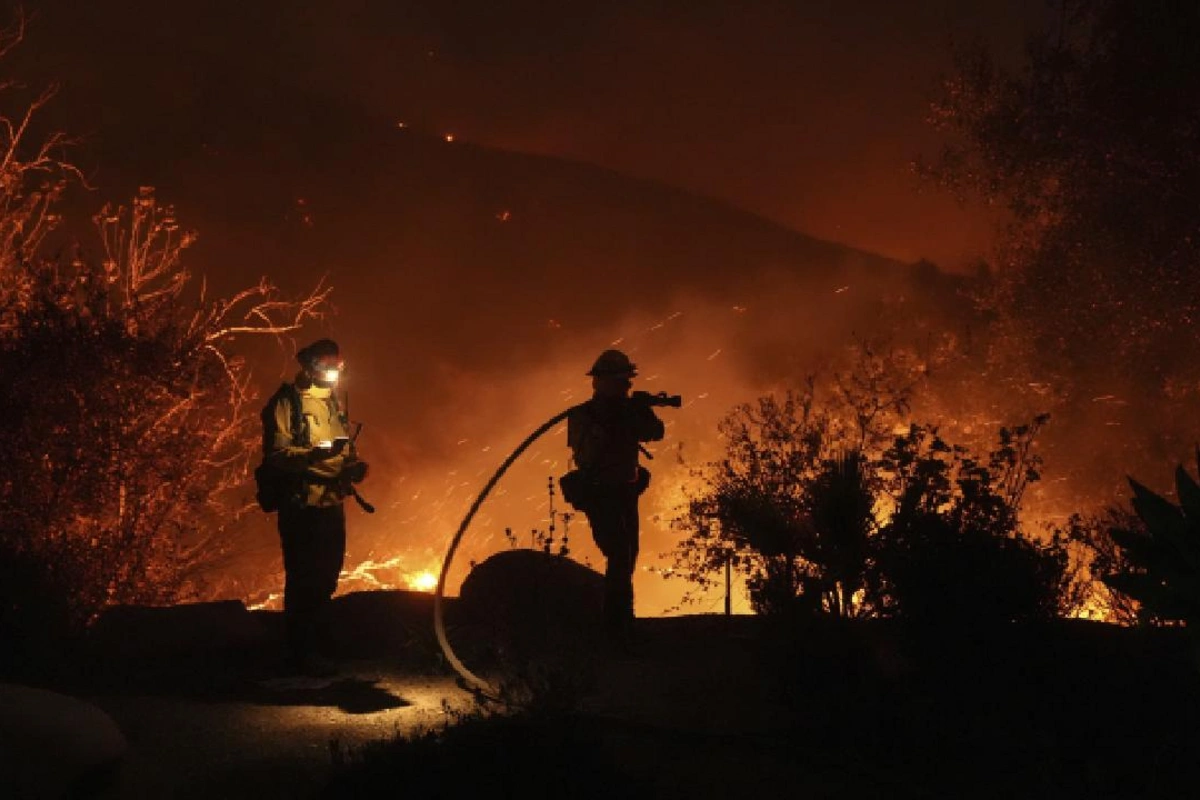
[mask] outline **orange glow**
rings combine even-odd
[[[436,589],[438,581],[438,576],[430,571],[423,571],[409,577],[408,582],[409,588],[415,591],[426,592],[432,592]]]

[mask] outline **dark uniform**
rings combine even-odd
[[[568,417],[568,441],[576,466],[587,475],[591,487],[585,511],[596,543],[606,559],[604,617],[606,630],[612,635],[628,636],[633,618],[633,591],[632,580],[639,549],[639,525],[638,498],[649,482],[649,473],[638,464],[639,443],[660,440],[664,434],[664,425],[648,404],[629,399],[626,391],[606,393],[598,389],[592,399],[574,408]],[[618,351],[605,351],[589,375],[628,380],[635,373],[633,365]]]
[[[348,425],[331,387],[315,382],[309,368],[315,347],[318,355],[337,355],[336,345],[324,339],[301,352],[301,361],[307,365],[294,382],[295,393],[284,390],[278,391],[264,417],[270,427],[264,435],[264,459],[275,467],[297,477],[290,498],[279,510],[278,522],[285,572],[284,611],[288,651],[294,666],[305,668],[312,662],[321,614],[333,597],[343,565],[346,540],[344,500],[351,490],[350,481],[365,477],[366,465],[344,452],[320,446],[348,436]],[[299,397],[301,430],[293,430],[295,417],[292,398]]]

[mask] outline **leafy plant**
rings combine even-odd
[[[962,447],[946,444],[935,428],[914,425],[881,457],[883,481],[893,509],[875,540],[872,589],[890,614],[913,620],[945,624],[1051,618],[1063,610],[1069,563],[1065,542],[1057,535],[1048,542],[1039,542],[1023,533],[1019,523],[1020,503],[1029,484],[1039,479],[1040,460],[1031,452],[1033,438],[1048,418],[1041,415],[1030,424],[1001,430],[999,447],[983,462]]]
[[[1111,538],[1121,549],[1128,563],[1127,568],[1102,576],[1105,585],[1136,600],[1140,605],[1140,616],[1145,621],[1180,621],[1191,627],[1200,623],[1200,486],[1180,465],[1175,472],[1175,484],[1179,505],[1174,504],[1131,478],[1130,483],[1133,491],[1132,506],[1144,527],[1113,527],[1110,532]]]

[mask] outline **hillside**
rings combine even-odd
[[[374,471],[364,492],[383,512],[352,521],[350,567],[368,559],[396,566],[383,585],[396,585],[400,574],[433,569],[466,504],[508,451],[539,423],[589,391],[583,373],[597,352],[617,342],[642,365],[641,388],[684,394],[688,407],[670,415],[667,448],[685,447],[692,464],[711,453],[716,422],[732,405],[779,386],[793,385],[836,362],[854,340],[876,336],[925,337],[948,317],[970,316],[957,294],[963,281],[927,265],[911,266],[804,235],[720,202],[579,163],[492,150],[368,116],[352,107],[305,95],[271,95],[272,115],[256,114],[271,87],[222,84],[220,74],[203,79],[164,114],[145,104],[105,110],[107,124],[77,152],[96,190],[73,192],[74,219],[86,219],[103,200],[118,201],[149,184],[200,237],[186,261],[215,296],[267,277],[291,295],[305,292],[324,278],[333,288],[336,313],[300,336],[334,335],[347,356],[352,416],[367,423],[361,446]],[[546,479],[566,470],[562,441],[550,437],[519,465],[481,517],[476,558],[496,549],[505,526],[521,532],[545,523]],[[268,520],[255,519],[230,570],[214,579],[217,595],[248,597],[277,581],[279,569]],[[263,394],[292,374],[291,342],[245,342]],[[678,456],[658,461],[650,515],[665,518],[686,468]],[[666,548],[665,535],[648,530],[647,554]],[[586,558],[586,536],[575,538]]]

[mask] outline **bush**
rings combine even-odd
[[[1056,533],[1048,542],[1037,542],[1023,532],[1019,523],[1020,504],[1027,486],[1040,478],[1040,462],[1031,450],[1034,436],[1047,418],[1042,416],[1029,425],[1000,430],[1000,444],[984,464],[964,448],[947,445],[933,428],[913,425],[881,458],[880,467],[894,510],[873,541],[873,588],[891,615],[926,623],[987,623],[1052,619],[1067,608],[1070,579],[1066,542]]]

